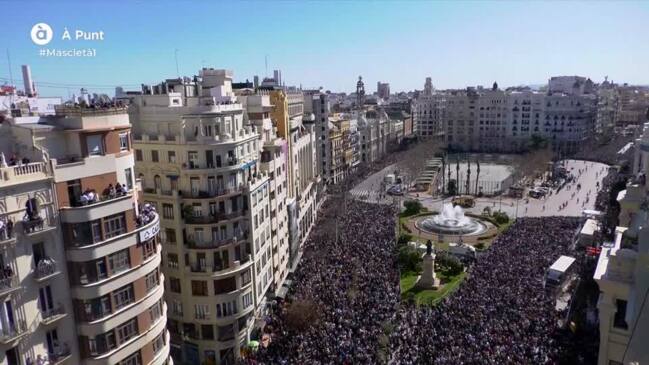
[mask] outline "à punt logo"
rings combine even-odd
[[[33,42],[37,45],[46,45],[52,40],[53,36],[53,31],[51,27],[46,23],[37,23],[32,27],[31,34],[31,38]]]

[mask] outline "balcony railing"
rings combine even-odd
[[[185,240],[186,248],[195,249],[213,249],[238,242],[244,241],[248,239],[249,231],[245,230],[246,231],[239,231],[237,235],[229,238],[213,240],[209,241],[195,241],[192,236]]]
[[[10,230],[5,223],[5,225],[1,228],[0,229],[0,245],[11,242],[15,240],[15,232],[13,228],[13,222]]]
[[[222,213],[218,212],[215,214],[211,214],[207,216],[188,216],[184,219],[186,224],[213,224],[243,216],[247,213],[247,210],[240,210],[235,212],[227,213]]]
[[[82,199],[80,196],[78,199],[74,199],[70,201],[70,205],[75,208],[84,207],[89,207],[101,203],[117,200],[123,199],[123,198],[132,196],[131,192],[127,191],[113,194],[103,194],[101,195],[94,193],[94,196],[89,199]]]
[[[46,166],[44,162],[36,162],[34,163],[30,163],[18,166],[18,165],[0,168],[0,186],[16,183],[27,182],[36,179],[42,179],[47,177],[48,175]]]
[[[0,329],[0,343],[7,344],[12,342],[16,340],[27,332],[27,327],[24,321],[20,320],[16,323],[10,324],[7,326]]]
[[[69,346],[67,342],[63,342],[62,345],[55,347],[53,352],[48,354],[48,360],[51,365],[56,365],[61,363],[65,360],[71,356],[71,351]]]
[[[53,259],[49,258],[45,258],[40,260],[33,271],[33,276],[35,280],[40,281],[44,280],[59,273],[57,270],[57,264]]]
[[[41,315],[43,323],[48,324],[53,322],[62,317],[66,314],[63,305],[59,304],[54,307],[46,310],[41,310]]]
[[[245,188],[245,184],[241,184],[236,187],[218,188],[207,190],[201,190],[195,191],[183,190],[179,192],[183,197],[190,198],[212,198],[226,195],[231,194],[242,193]]]
[[[48,218],[43,218],[39,216],[35,216],[30,219],[25,219],[21,221],[22,228],[24,234],[31,234],[46,230],[48,228],[52,228],[56,226],[53,220]]]
[[[12,273],[6,275],[4,278],[0,279],[0,295],[2,295],[10,292],[18,288],[19,288],[19,284],[18,280],[14,274]]]

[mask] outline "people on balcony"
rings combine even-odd
[[[97,202],[98,198],[96,193],[94,189],[86,189],[79,199],[81,205],[86,205],[91,204]]]
[[[5,240],[10,239],[13,235],[13,227],[14,223],[13,222],[10,218],[5,217],[1,219],[0,220],[0,240]]]
[[[56,268],[56,264],[54,260],[48,257],[45,257],[38,262],[36,266],[36,275],[37,277],[41,277],[54,273]]]
[[[139,212],[140,210],[140,214],[137,218],[137,224],[138,226],[142,226],[147,224],[155,219],[156,214],[156,210],[154,206],[148,203],[145,203],[144,205],[140,207]]]
[[[0,279],[9,279],[13,277],[14,273],[13,274],[13,270],[7,263],[0,271]]]

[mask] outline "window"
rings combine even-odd
[[[156,253],[156,244],[155,239],[151,239],[142,243],[142,249],[143,259],[145,260],[152,256]]]
[[[131,338],[137,334],[137,319],[133,318],[117,328],[116,333],[117,331],[117,336],[119,343],[123,343]]]
[[[149,308],[149,313],[151,321],[151,323],[153,323],[162,316],[162,300],[156,302],[153,306]]]
[[[142,150],[138,149],[135,149],[135,160],[138,161],[143,161],[143,157]]]
[[[128,168],[124,170],[125,174],[126,186],[128,190],[132,190],[133,188],[133,180],[132,169],[130,168]]]
[[[159,162],[159,154],[157,150],[152,150],[151,153],[151,158],[152,162]]]
[[[171,268],[177,269],[179,265],[178,262],[178,255],[173,253],[168,253],[167,256],[167,265],[170,269]]]
[[[244,286],[251,282],[251,277],[250,270],[247,270],[247,271],[241,274],[242,287],[243,286]]]
[[[119,365],[142,365],[142,361],[140,352],[139,351],[129,356],[120,362],[119,361]],[[155,343],[154,345],[154,350],[155,348]]]
[[[624,330],[628,329],[628,325],[626,321],[626,316],[627,302],[626,300],[616,299],[616,312],[614,318],[614,327],[617,328],[624,329]]]
[[[126,286],[117,290],[113,294],[113,300],[115,304],[115,309],[120,309],[134,301],[134,293],[132,283]]]
[[[120,147],[120,151],[125,151],[129,149],[129,142],[128,133],[120,133],[119,136]]]
[[[173,205],[171,204],[163,204],[163,218],[168,219],[174,219]]]
[[[211,325],[201,325],[201,329],[202,339],[205,340],[212,340],[214,339],[214,335],[213,326]]]
[[[236,277],[231,277],[227,278],[218,280],[214,280],[214,288],[215,294],[222,294],[230,292],[236,290]]]
[[[218,340],[221,341],[225,341],[230,340],[234,338],[234,328],[233,324],[229,324],[231,325],[223,326],[219,326],[218,329]]]
[[[90,135],[86,137],[86,143],[88,156],[95,156],[104,154],[103,141],[102,135]]]
[[[171,163],[176,163],[176,156],[175,151],[168,151],[167,154],[168,158],[168,162]]]
[[[164,333],[156,337],[153,342],[152,346],[153,346],[154,353],[156,354],[162,350],[166,344],[166,340],[165,335]]]
[[[128,269],[130,267],[129,256],[129,252],[127,248],[123,250],[110,255],[108,259],[110,269],[112,274],[118,273]]]
[[[170,277],[170,282],[169,280],[170,286],[170,288],[171,292],[180,293],[181,293],[181,284],[179,279],[177,278]]]
[[[197,296],[206,296],[208,295],[207,290],[207,282],[205,281],[200,281],[192,280],[192,295]]]
[[[209,319],[209,306],[206,304],[195,304],[195,319],[203,320],[204,319]]]
[[[126,227],[124,213],[120,213],[115,215],[104,218],[104,235],[105,239],[107,239],[126,233]]]
[[[166,243],[172,244],[176,243],[176,234],[174,229],[166,228],[165,231]]]
[[[146,276],[145,280],[147,292],[149,292],[153,289],[159,285],[159,280],[158,269],[156,268],[155,270],[148,274]]]
[[[245,309],[252,305],[252,293],[246,293],[242,298],[242,303],[243,309]]]

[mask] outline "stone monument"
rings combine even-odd
[[[432,243],[429,239],[426,244],[427,248],[426,253],[423,258],[423,270],[417,281],[416,286],[422,289],[438,289],[440,285],[440,280],[436,276],[434,271],[434,267],[435,255],[432,249]]]

